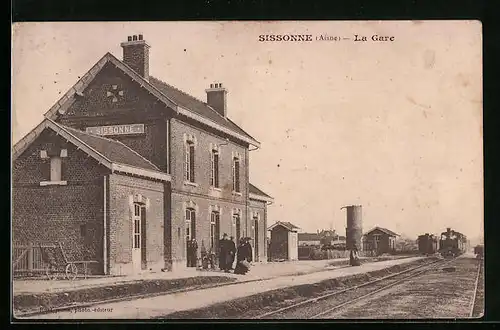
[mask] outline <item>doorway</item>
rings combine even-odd
[[[236,244],[239,245],[241,237],[241,228],[240,219],[239,215],[233,215],[233,219],[234,221],[236,234],[235,236],[236,240]]]
[[[132,245],[132,266],[135,273],[139,272],[143,269],[147,269],[146,252],[146,214],[145,207],[138,203],[134,203],[134,215],[132,221],[133,230]]]
[[[255,239],[254,244],[254,259],[256,262],[259,261],[259,225],[258,218],[256,217],[254,217],[254,235]]]
[[[196,252],[193,251],[191,244],[191,240],[196,238],[196,214],[194,209],[186,209],[185,220],[186,244],[186,257],[187,267],[195,267],[196,264],[192,258],[196,258]]]

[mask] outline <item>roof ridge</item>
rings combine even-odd
[[[152,166],[159,171],[161,171],[158,167],[149,160],[143,156],[139,154],[139,153],[122,142],[114,139],[108,138],[105,137],[100,135],[94,134],[84,131],[71,127],[58,123],[57,124],[59,125],[63,127],[63,128],[67,128],[71,130],[75,130],[86,135],[93,137],[100,138],[100,139],[120,144],[122,146],[128,149],[143,159]]]

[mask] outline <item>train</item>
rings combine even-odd
[[[417,240],[418,250],[420,254],[427,255],[431,255],[439,253],[444,257],[455,257],[465,253],[468,247],[468,242],[467,237],[463,234],[448,227],[440,236],[433,235],[428,233],[418,236]],[[477,256],[479,253],[476,253]]]
[[[437,237],[435,235],[426,233],[427,234],[420,235],[417,240],[418,250],[420,254],[429,255],[431,255],[437,253],[439,249],[439,241]]]
[[[484,255],[484,246],[480,244],[474,247],[474,253],[478,259],[483,259]]]
[[[441,233],[441,236],[439,242],[439,253],[444,257],[456,257],[466,252],[468,245],[467,237],[463,234],[448,227],[445,232]]]

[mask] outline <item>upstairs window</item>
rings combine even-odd
[[[195,162],[194,164],[195,158],[195,146],[193,142],[189,140],[186,144],[185,159],[185,175],[186,181],[194,183],[195,181]]]
[[[50,181],[54,182],[55,181],[59,182],[60,180],[61,182],[62,172],[62,164],[61,157],[57,156],[54,156],[50,158]]]
[[[240,160],[238,157],[234,157],[233,160],[233,191],[239,193],[240,191]]]
[[[66,181],[63,181],[63,164],[62,159],[67,157],[67,149],[61,149],[60,152],[50,154],[50,156],[46,150],[40,150],[40,157],[45,160],[47,160],[50,167],[49,171],[46,175],[47,181],[42,181],[39,185],[62,185],[66,184]]]
[[[211,153],[211,162],[210,181],[210,185],[215,188],[219,188],[219,152],[216,150],[212,150]]]

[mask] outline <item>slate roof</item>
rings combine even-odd
[[[255,186],[253,184],[249,183],[249,193],[250,193],[266,197],[271,198],[273,198],[272,197],[268,195],[261,190]]]
[[[121,142],[89,133],[56,123],[59,126],[70,133],[114,163],[120,163],[139,168],[156,171],[160,171],[159,168],[143,157],[135,151]]]
[[[75,100],[75,94],[82,92],[105,66],[107,63],[111,63],[124,72],[136,82],[145,88],[153,95],[168,106],[179,112],[179,108],[185,109],[186,115],[191,114],[200,118],[195,120],[199,121],[202,120],[220,127],[216,129],[230,135],[236,135],[236,138],[243,138],[246,142],[256,146],[261,144],[228,118],[225,118],[207,104],[184,92],[150,75],[149,80],[145,79],[126,64],[108,52],[86,73],[46,112],[45,117],[55,120],[60,114],[64,113]]]
[[[400,236],[400,235],[388,229],[382,227],[378,227],[378,226],[365,233],[365,235],[366,235],[376,230],[382,231],[383,232],[391,236]]]
[[[229,119],[224,117],[204,102],[176,88],[157,78],[150,76],[149,79],[149,83],[158,89],[166,96],[177,104],[215,122],[249,138],[255,139],[247,133],[241,128]]]

